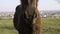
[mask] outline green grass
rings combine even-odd
[[[0,20],[0,34],[18,34],[18,32],[14,29],[12,20]]]
[[[60,34],[60,18],[44,18],[42,19],[43,27],[43,34]]]
[[[43,29],[42,33],[45,34],[60,34],[60,18],[42,18],[42,24],[43,22],[42,26],[43,24]],[[18,32],[14,29],[12,20],[0,20],[0,34],[18,34]]]

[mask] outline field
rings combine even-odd
[[[42,19],[43,27],[43,32],[41,33],[46,34],[60,34],[60,18],[44,18]]]
[[[60,34],[60,18],[42,18],[42,22],[43,26],[42,33],[45,34]],[[0,34],[18,34],[18,32],[14,29],[12,19],[10,20],[0,20]]]

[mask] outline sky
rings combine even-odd
[[[60,3],[59,3],[55,0],[39,0],[38,3],[38,9],[39,11],[44,10],[60,10]],[[15,11],[16,6],[20,4],[20,0],[0,0],[0,12],[3,11]]]

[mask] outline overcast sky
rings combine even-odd
[[[60,4],[55,0],[39,0],[38,5],[38,9],[41,10],[60,10]],[[0,11],[15,11],[15,7],[20,4],[20,1],[18,0],[0,0]]]

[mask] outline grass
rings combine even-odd
[[[12,20],[0,20],[0,34],[18,34],[18,32],[14,29]]]
[[[43,27],[43,34],[60,34],[60,18],[44,18],[42,19]]]
[[[42,33],[45,34],[60,34],[60,18],[42,18],[43,28],[43,29]],[[18,34],[18,32],[14,29],[12,20],[0,20],[0,34]]]

